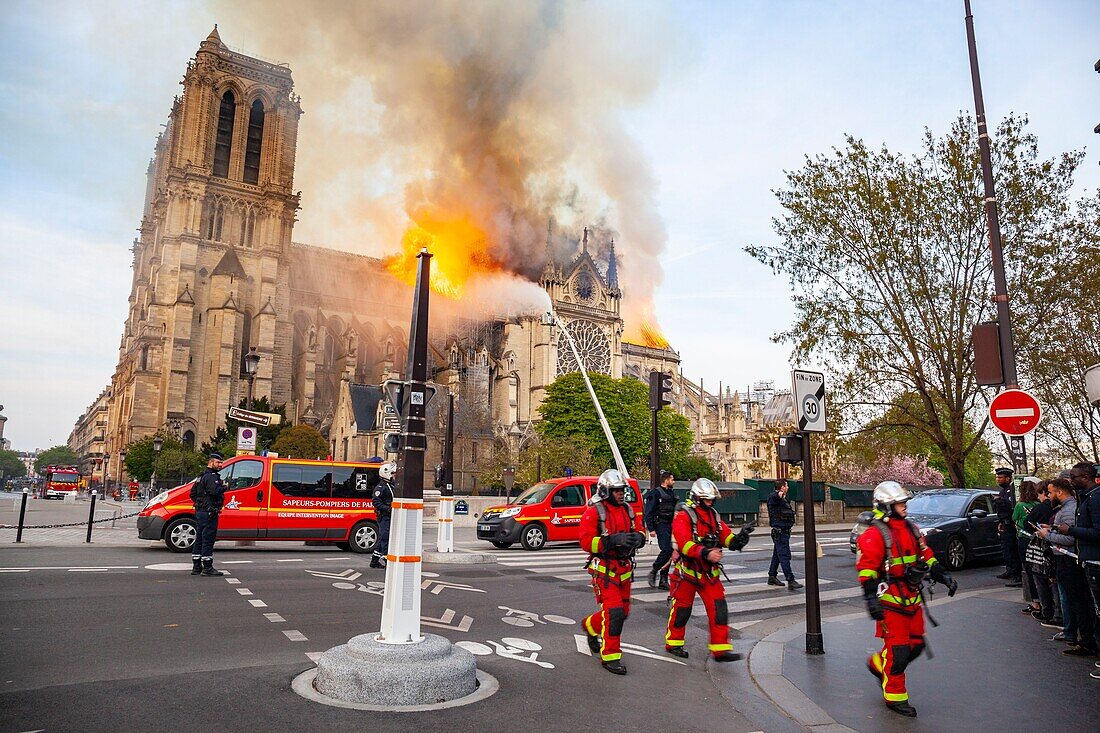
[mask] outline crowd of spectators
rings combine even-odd
[[[1026,605],[1021,611],[1036,619],[1042,626],[1056,630],[1050,640],[1065,644],[1062,655],[1096,660],[1100,648],[1100,488],[1096,466],[1090,463],[1080,463],[1049,481],[1030,476],[1021,480],[1018,499],[1013,496],[1010,483],[1006,493],[1011,506],[1005,507],[1006,486],[1002,481],[997,510],[1002,519],[1002,546],[1005,552],[1006,572],[1000,576],[1011,587],[1021,587]],[[1095,662],[1090,677],[1100,680],[1100,662]],[[1008,469],[1000,469],[999,477]]]

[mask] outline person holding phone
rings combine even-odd
[[[1031,546],[1033,550],[1031,556],[1033,560],[1029,563],[1033,574],[1040,605],[1040,612],[1031,614],[1042,625],[1049,628],[1061,629],[1063,625],[1061,608],[1054,583],[1052,562],[1048,558],[1048,551],[1041,537],[1037,534],[1041,524],[1050,522],[1055,510],[1049,490],[1050,481],[1041,481],[1037,489],[1038,502],[1028,513],[1025,520],[1033,535]]]
[[[1022,574],[1022,594],[1027,605],[1022,609],[1023,613],[1030,614],[1041,610],[1041,605],[1038,599],[1038,592],[1033,574],[1028,564],[1024,560],[1034,529],[1030,529],[1027,525],[1027,515],[1038,504],[1037,489],[1040,481],[1037,477],[1029,476],[1022,479],[1019,489],[1020,493],[1019,501],[1013,507],[1012,521],[1015,529],[1019,556],[1021,560]]]

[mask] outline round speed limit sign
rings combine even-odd
[[[815,422],[820,412],[820,405],[818,399],[813,395],[806,395],[803,402],[803,413],[810,422]]]

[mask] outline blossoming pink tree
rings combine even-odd
[[[944,478],[941,472],[929,465],[925,456],[882,456],[871,465],[840,464],[836,473],[838,484],[875,485],[881,481],[890,480],[897,481],[903,485],[938,486],[944,484]]]

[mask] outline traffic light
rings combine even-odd
[[[672,392],[672,375],[667,373],[652,371],[649,376],[650,395],[649,406],[651,410],[658,410],[671,404],[671,400],[667,396]]]
[[[442,462],[434,468],[434,480],[433,484],[435,489],[442,489],[445,483],[444,468]]]
[[[803,461],[803,436],[797,433],[787,434],[776,439],[777,447],[777,457],[781,462],[790,463],[799,463]]]
[[[384,451],[388,453],[396,453],[399,451],[400,441],[400,434],[396,433],[389,433],[385,435],[384,444]]]

